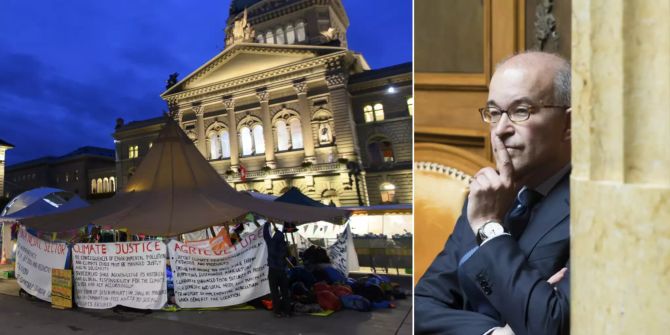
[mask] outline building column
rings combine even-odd
[[[335,142],[339,157],[348,159],[350,161],[359,161],[358,155],[359,149],[355,128],[355,123],[350,106],[350,97],[345,85],[347,80],[346,75],[342,71],[326,74],[326,79],[330,92],[330,103],[332,110],[336,137]]]
[[[232,97],[223,97],[223,103],[228,115],[228,128],[229,134],[230,156],[231,170],[237,171],[239,166],[239,152],[238,141],[239,137],[237,131],[237,127],[235,114],[234,107],[234,101]]]
[[[204,107],[199,104],[193,104],[192,109],[196,116],[196,123],[197,147],[203,156],[203,157],[207,158],[207,151],[205,134],[204,119]]]
[[[261,110],[261,115],[263,126],[264,137],[265,145],[265,150],[266,166],[272,168],[276,168],[275,156],[274,149],[274,142],[271,118],[269,110],[269,93],[266,89],[262,89],[257,91],[257,96],[260,102]]]
[[[294,87],[297,93],[298,99],[298,105],[301,121],[302,132],[304,151],[305,156],[304,161],[309,162],[316,163],[314,144],[314,140],[311,123],[311,110],[307,96],[307,82],[303,80],[301,81],[294,82]]]
[[[1,146],[0,147],[0,197],[4,196],[4,184],[5,164],[5,154],[6,148]]]
[[[670,270],[670,149],[669,114],[670,98],[670,22],[670,4],[649,0],[592,0],[573,2],[572,61],[573,65],[572,94],[572,152],[573,167],[571,179],[571,334],[664,334],[670,329]]]

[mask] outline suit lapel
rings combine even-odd
[[[535,208],[530,219],[528,226],[520,238],[519,245],[526,255],[529,255],[532,250],[545,235],[565,218],[569,215],[570,211],[569,206],[569,172],[549,193],[546,198],[539,204]]]

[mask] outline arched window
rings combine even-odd
[[[300,120],[296,117],[289,119],[289,124],[292,146],[293,149],[300,149],[304,147],[303,142],[301,125]]]
[[[248,127],[244,127],[240,129],[240,141],[242,149],[242,155],[245,156],[252,155],[253,153],[253,140],[252,136],[251,131]]]
[[[394,154],[391,142],[387,139],[383,137],[376,137],[369,141],[368,147],[368,151],[370,159],[370,165],[380,165],[384,163],[389,163],[394,162]]]
[[[277,145],[278,151],[285,151],[291,148],[289,131],[287,125],[283,120],[280,120],[275,123],[275,125],[277,136]]]
[[[97,192],[97,184],[95,179],[92,179],[91,182],[91,194],[96,194]]]
[[[109,191],[109,179],[105,177],[103,180],[103,193],[108,193]]]
[[[221,157],[221,142],[219,138],[219,134],[215,133],[216,132],[211,132],[209,136],[210,152],[210,159],[220,159]]]
[[[413,97],[409,97],[407,100],[408,112],[410,116],[413,116],[414,106],[414,101]]]
[[[302,42],[306,40],[305,25],[305,23],[301,21],[301,22],[298,23],[296,27],[296,38],[298,42]]]
[[[111,192],[116,192],[116,188],[115,177],[110,177],[110,186]]]
[[[387,182],[385,182],[380,185],[381,198],[381,202],[384,203],[391,203],[395,201],[395,192],[396,188],[394,184]]]
[[[104,193],[103,184],[103,182],[102,178],[98,178],[97,181],[97,187],[98,193]]]
[[[256,154],[260,154],[265,152],[265,147],[263,131],[263,127],[259,124],[253,127],[253,139],[255,151]]]
[[[265,43],[265,39],[263,34],[262,33],[257,35],[256,36],[256,42],[259,43]]]
[[[220,133],[219,138],[220,136],[221,148],[222,158],[229,158],[230,156],[230,145],[229,134],[227,130],[225,130]]]
[[[274,35],[273,35],[272,31],[268,31],[265,36],[266,42],[266,43],[273,44],[275,43],[274,39]]]
[[[288,24],[286,28],[286,35],[287,41],[286,39],[287,44],[294,44],[295,42],[295,30],[293,25],[292,24]]]
[[[275,34],[276,43],[279,44],[285,44],[285,37],[283,29],[281,27],[276,29]]]
[[[375,121],[380,121],[384,120],[384,114],[383,105],[380,103],[378,103],[374,105],[374,115]]]
[[[366,105],[363,110],[364,112],[364,116],[366,124],[374,121],[373,107],[370,105]]]

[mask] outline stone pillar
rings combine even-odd
[[[307,96],[307,84],[305,80],[294,82],[294,87],[297,93],[298,99],[298,107],[301,118],[301,122],[303,142],[305,156],[304,160],[309,162],[316,163],[314,144],[311,122],[311,110]]]
[[[572,99],[573,169],[571,179],[571,334],[665,334],[670,327],[670,229],[670,126],[670,34],[670,3],[647,0],[591,0],[573,2],[572,60],[573,64]]]
[[[235,116],[234,105],[234,101],[232,97],[223,97],[223,103],[228,115],[228,128],[229,134],[230,156],[231,170],[237,171],[239,164],[239,152],[238,141],[239,137],[237,131],[237,122]]]
[[[192,109],[196,116],[196,124],[197,146],[198,149],[205,158],[207,157],[207,151],[205,134],[204,117],[204,106],[197,104],[193,104]]]
[[[355,128],[355,123],[351,112],[349,94],[346,88],[346,84],[347,78],[343,72],[339,71],[327,74],[326,79],[330,92],[330,103],[332,110],[336,137],[335,142],[339,157],[347,159],[351,161],[358,161],[358,156],[359,148]]]
[[[274,142],[271,118],[269,110],[269,93],[266,89],[262,89],[257,91],[257,96],[260,102],[261,108],[261,115],[263,126],[264,137],[265,145],[265,150],[266,166],[269,166],[271,168],[276,168],[275,156],[274,149]]]

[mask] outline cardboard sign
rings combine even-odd
[[[60,309],[68,309],[72,308],[72,270],[68,269],[63,270],[61,269],[52,269],[52,286],[51,293],[52,307]]]

